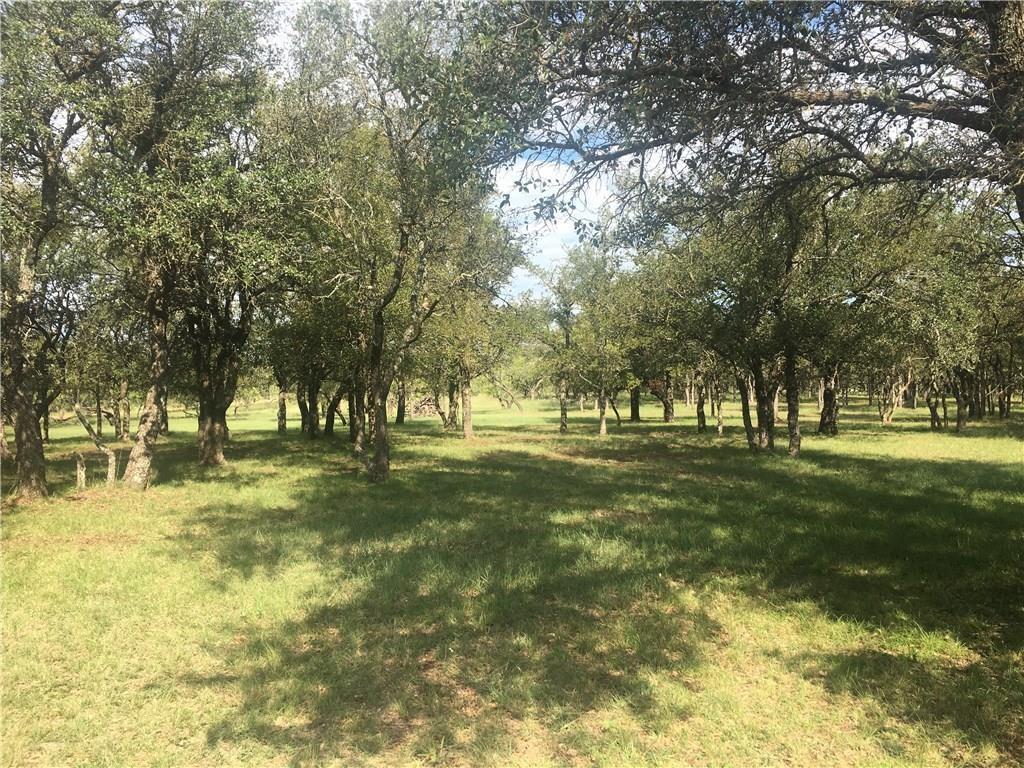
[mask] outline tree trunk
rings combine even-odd
[[[103,442],[98,432],[94,431],[80,403],[76,399],[73,405],[74,412],[96,447],[106,456],[108,463],[106,483],[109,487],[116,483],[117,461],[116,453]],[[84,460],[81,465],[83,472],[81,489],[85,487],[84,479]],[[80,454],[75,454],[80,457]]]
[[[227,408],[212,398],[209,402],[200,404],[199,426],[197,440],[200,466],[217,467],[226,464],[224,450],[227,437],[226,414]]]
[[[613,395],[608,398],[608,404],[611,408],[616,418],[617,427],[621,427],[622,420],[619,412],[617,408],[616,397]]]
[[[323,432],[325,436],[333,436],[336,417],[342,400],[345,395],[345,385],[339,385],[329,400],[325,411]]]
[[[560,418],[559,429],[560,433],[566,433],[568,429],[568,387],[566,379],[563,375],[559,380],[558,385],[558,392],[560,411]]]
[[[724,418],[722,410],[722,395],[720,382],[717,373],[711,386],[711,397],[716,420],[717,433],[720,438],[724,433]]]
[[[797,376],[797,362],[795,349],[788,348],[785,355],[784,366],[784,374],[786,391],[787,411],[787,424],[789,440],[788,451],[789,455],[793,457],[799,456],[801,444],[799,417],[800,401],[799,382]]]
[[[764,375],[761,362],[757,362],[751,366],[754,383],[754,391],[757,419],[758,448],[763,449],[774,450],[774,427],[773,404],[777,389],[773,392]]]
[[[40,423],[36,415],[33,394],[24,392],[20,382],[16,382],[13,400],[14,429],[17,466],[17,493],[20,498],[29,499],[48,496],[48,490],[45,475],[45,464],[43,443]]]
[[[472,401],[471,378],[467,370],[463,370],[461,380],[461,396],[463,439],[470,439],[474,438],[472,418]]]
[[[599,435],[603,436],[607,435],[606,405],[607,401],[606,392],[602,386],[599,390],[597,401],[598,405],[599,421]]]
[[[301,420],[300,431],[307,434],[309,427],[309,407],[306,398],[306,392],[301,382],[296,385],[296,398]]]
[[[12,460],[12,455],[7,441],[6,432],[6,422],[7,420],[5,415],[0,414],[0,461],[5,462]]]
[[[706,432],[706,416],[705,412],[706,386],[703,378],[695,381],[696,408],[697,428],[698,433],[702,434]]]
[[[748,446],[751,451],[758,451],[758,444],[755,435],[755,431],[751,420],[750,407],[750,395],[749,388],[746,377],[737,375],[736,380],[737,388],[740,395],[742,419]]]
[[[448,431],[454,431],[458,429],[458,396],[460,388],[459,381],[454,378],[448,382],[448,409],[446,419],[446,427]]]
[[[406,408],[406,392],[404,379],[399,379],[397,383],[397,393],[396,414],[394,422],[396,426],[405,424]]]
[[[639,386],[636,386],[630,389],[630,422],[637,423],[641,421],[640,411],[641,399],[641,390]]]
[[[118,438],[124,440],[130,439],[130,424],[131,406],[128,397],[128,381],[122,379],[119,386],[118,405],[120,416],[117,429]]]
[[[937,431],[943,428],[942,420],[939,414],[939,407],[940,401],[934,383],[928,385],[925,391],[925,399],[930,415],[930,429]]]
[[[280,434],[285,434],[287,430],[287,389],[283,386],[279,385],[278,396],[277,421],[277,432]]]
[[[670,372],[666,371],[664,375],[664,386],[665,388],[663,400],[663,422],[670,423],[674,421],[674,383]]]
[[[370,481],[375,482],[385,482],[390,476],[390,449],[388,431],[386,405],[391,382],[379,362],[374,373],[371,391],[371,407],[373,411],[373,454],[368,467]]]
[[[307,426],[306,433],[311,440],[320,437],[320,417],[319,402],[320,382],[315,379],[311,379],[307,384],[306,390],[307,412]]]
[[[102,400],[102,395],[101,390],[98,386],[95,391],[95,396],[96,410],[95,414],[96,422],[96,432],[98,436],[102,437],[103,433],[103,423]]]
[[[157,279],[147,294],[147,313],[149,321],[150,363],[150,386],[141,409],[138,430],[122,480],[126,486],[140,490],[147,488],[152,480],[152,465],[156,443],[166,419],[166,379],[168,371],[168,317],[164,301],[162,279]]]
[[[822,404],[818,429],[818,434],[835,436],[839,433],[837,424],[839,407],[837,395],[838,377],[838,367],[833,367],[822,379],[821,400]]]

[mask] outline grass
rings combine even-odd
[[[477,441],[441,434],[433,420],[418,420],[398,430],[391,483],[368,486],[343,442],[275,435],[271,410],[253,410],[234,418],[229,467],[213,472],[195,466],[190,420],[176,420],[158,458],[159,484],[145,494],[103,489],[97,456],[92,489],[74,492],[71,451],[88,445],[74,424],[54,428],[50,452],[53,499],[7,508],[3,528],[3,765],[226,766],[234,765],[673,766],[679,765],[1006,766],[1024,764],[1024,426],[987,420],[961,436],[928,432],[925,409],[901,411],[892,427],[880,428],[864,405],[844,409],[839,439],[805,437],[803,458],[748,454],[731,412],[727,437],[697,436],[688,413],[675,425],[658,424],[655,411],[599,440],[594,415],[575,413],[570,436],[559,436],[551,405],[531,402],[523,414],[480,403],[476,412]]]

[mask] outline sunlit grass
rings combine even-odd
[[[863,404],[843,410],[840,439],[806,437],[802,459],[749,455],[730,411],[727,437],[697,436],[689,413],[674,425],[661,425],[652,406],[640,425],[625,425],[599,440],[595,414],[574,412],[571,435],[559,436],[550,403],[527,403],[523,414],[480,403],[474,442],[443,434],[426,418],[397,429],[393,481],[384,487],[368,486],[342,440],[309,442],[294,433],[278,438],[270,409],[242,412],[232,420],[231,466],[214,472],[196,467],[189,420],[178,418],[158,460],[159,484],[144,495],[102,488],[99,457],[87,492],[74,492],[71,451],[89,447],[76,425],[56,426],[49,452],[55,497],[4,511],[3,759],[5,765],[781,765],[1014,765],[1024,761],[1024,447],[1021,421],[987,420],[962,435],[928,433],[925,409],[899,412],[897,423],[883,429]]]

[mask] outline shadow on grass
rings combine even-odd
[[[692,675],[724,636],[699,603],[681,600],[678,584],[741,589],[774,605],[811,601],[832,618],[858,622],[890,638],[908,630],[944,633],[971,649],[975,660],[966,665],[916,656],[916,649],[794,657],[796,669],[817,669],[825,689],[872,697],[896,717],[1023,760],[1024,677],[1017,661],[1024,642],[1021,472],[980,462],[879,459],[808,452],[798,465],[778,456],[750,456],[738,442],[696,440],[673,430],[638,429],[605,442],[577,436],[545,454],[489,449],[485,438],[472,458],[446,458],[442,467],[422,448],[436,428],[409,426],[403,437],[404,468],[384,487],[366,487],[354,463],[329,444],[264,438],[242,441],[233,449],[240,460],[266,460],[284,468],[328,460],[333,464],[302,482],[291,503],[267,509],[217,503],[195,512],[177,546],[186,557],[194,550],[214,551],[224,578],[269,576],[307,559],[323,572],[332,588],[308,593],[296,619],[280,626],[247,626],[226,660],[240,677],[228,681],[186,680],[195,685],[240,685],[244,697],[235,714],[209,729],[209,742],[254,739],[312,757],[375,753],[403,745],[428,758],[456,742],[476,761],[504,753],[523,719],[538,719],[552,729],[612,702],[626,707],[639,722],[652,727],[688,715],[659,705],[650,688],[652,674]]]

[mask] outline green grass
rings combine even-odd
[[[560,437],[551,405],[529,403],[523,415],[480,403],[476,415],[477,441],[441,434],[433,420],[417,420],[397,432],[391,483],[368,486],[343,442],[276,436],[270,410],[254,410],[234,418],[229,467],[214,472],[195,467],[190,420],[176,420],[158,458],[159,484],[145,494],[103,489],[98,458],[90,490],[76,494],[70,452],[87,445],[75,424],[56,427],[49,452],[55,497],[6,509],[3,531],[3,764],[15,766],[444,765],[485,766],[805,765],[810,766],[1013,765],[1024,764],[1024,448],[1022,422],[985,421],[962,435],[928,433],[925,409],[898,412],[896,425],[882,429],[864,406],[844,408],[839,439],[805,437],[803,458],[748,454],[731,412],[727,437],[696,436],[689,413],[673,426],[657,423],[655,409],[601,441],[593,413],[573,414],[572,434]]]

